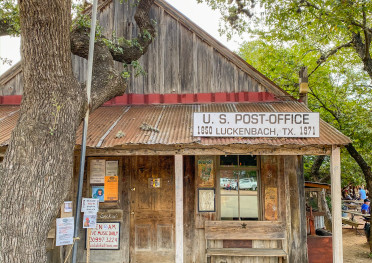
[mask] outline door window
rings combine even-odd
[[[219,184],[220,202],[220,214],[221,220],[258,220],[259,209],[258,178],[257,161],[255,156],[236,156],[221,156],[220,159]]]

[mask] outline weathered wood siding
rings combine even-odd
[[[301,168],[301,156],[260,156],[260,171],[261,183],[260,187],[262,208],[261,214],[262,220],[271,220],[285,223],[286,229],[286,239],[283,244],[277,240],[258,240],[244,241],[242,245],[257,248],[273,248],[282,247],[289,255],[288,262],[307,262],[306,221],[305,222],[304,183]],[[201,263],[206,261],[205,251],[206,245],[204,222],[210,220],[218,220],[217,213],[197,213],[197,206],[197,168],[195,160],[200,157],[191,156],[184,156],[184,176],[183,183],[184,205],[184,263]],[[100,211],[112,212],[121,211],[122,215],[120,219],[115,221],[121,221],[120,250],[114,251],[92,251],[92,262],[129,262],[130,248],[130,209],[131,205],[130,184],[132,175],[135,171],[136,157],[123,156],[121,157],[104,157],[104,159],[112,159],[119,160],[119,201],[115,207],[100,208]],[[252,262],[259,263],[269,262],[274,263],[278,262],[278,257],[239,257],[213,256],[211,262],[240,263]],[[237,242],[233,240],[229,244],[222,240],[208,240],[208,248],[222,248],[231,245],[236,247]],[[80,233],[81,240],[79,244],[79,262],[84,262],[85,256],[84,246],[85,240],[85,230]],[[273,195],[268,199],[264,192],[272,189],[277,188],[277,207],[267,206],[267,202],[273,204],[272,199]],[[90,196],[88,189],[89,173],[85,177],[84,184],[85,186],[83,196]],[[73,198],[77,189],[77,178],[78,170],[76,167],[75,171],[74,190]],[[215,187],[218,187],[217,173],[215,179]],[[216,163],[218,158],[210,156]],[[89,160],[85,169],[89,171]],[[89,157],[94,159],[103,157]],[[76,158],[76,164],[80,161]]]
[[[157,22],[156,26],[158,35],[144,56],[139,59],[140,64],[147,73],[145,76],[134,77],[132,73],[126,93],[148,94],[155,93],[175,93],[179,94],[190,93],[228,92],[249,91],[259,92],[267,89],[226,58],[212,46],[207,43],[197,34],[178,21],[162,7],[155,4],[151,10],[151,18]],[[136,37],[137,31],[133,17],[135,10],[130,3],[125,2],[121,5],[118,0],[103,7],[98,18],[100,24],[104,29],[104,34],[110,38],[114,31],[119,37],[124,36],[128,38]],[[82,81],[85,79],[86,60],[74,56],[73,61],[75,75]],[[123,65],[116,62],[117,70],[123,71]]]
[[[21,63],[19,63],[15,65],[1,76],[0,81],[0,96],[17,95],[21,95],[23,92],[23,77],[21,69]]]
[[[138,60],[147,75],[135,77],[133,73],[130,77],[126,93],[145,94],[170,94],[232,92],[269,92],[281,96],[287,95],[261,74],[219,43],[209,35],[165,2],[158,0],[151,8],[150,16],[156,22],[157,36],[149,47],[148,52]],[[98,20],[105,36],[111,38],[114,33],[118,37],[125,37],[129,39],[136,37],[138,32],[134,19],[135,8],[131,1],[120,3],[120,0],[110,1],[103,1],[98,14]],[[0,96],[9,95],[22,95],[23,89],[22,72],[16,66],[10,70],[8,78],[0,77]],[[72,55],[73,70],[76,77],[82,82],[86,81],[87,60]],[[120,72],[124,69],[122,64],[115,62],[116,67]]]

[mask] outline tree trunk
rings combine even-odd
[[[85,98],[83,90],[73,75],[71,62],[70,39],[71,5],[70,1],[32,1],[19,1],[21,21],[21,31],[24,84],[24,91],[19,120],[13,132],[1,169],[1,195],[0,202],[1,216],[0,231],[2,248],[0,256],[0,262],[5,263],[12,262],[46,262],[45,244],[49,225],[56,216],[59,208],[70,187],[76,131],[81,120]]]
[[[69,190],[72,177],[74,147],[76,142],[76,131],[88,106],[86,102],[86,92],[73,75],[71,60],[71,53],[87,58],[89,40],[88,33],[89,29],[75,28],[70,35],[71,11],[71,0],[60,1],[56,0],[41,1],[33,0],[25,1],[20,0],[19,6],[22,49],[21,47],[24,87],[23,98],[18,122],[14,130],[2,164],[0,166],[0,192],[0,211],[1,215],[0,228],[1,241],[0,263],[39,263],[46,262],[46,240],[50,225],[57,215],[60,206]],[[113,54],[105,44],[99,40],[95,43],[91,99],[90,109],[94,110],[108,100],[124,93],[127,86],[114,67]],[[135,18],[141,33],[138,40],[138,44],[126,49],[127,53],[116,60],[130,62],[142,56],[156,34],[149,17],[149,10],[155,0],[141,0],[137,6]]]
[[[319,197],[321,198],[322,210],[324,211],[325,215],[324,220],[325,218],[325,225],[326,229],[332,232],[332,215],[329,209],[328,204],[326,198],[326,193],[325,189],[321,189],[323,190],[320,193],[321,196]]]
[[[320,155],[318,156],[317,156],[311,168],[311,176],[312,176],[314,181],[318,182],[319,181],[320,173],[319,174],[320,168],[325,158],[325,156],[324,155]]]

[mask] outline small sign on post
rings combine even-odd
[[[99,208],[99,199],[91,198],[83,198],[82,201],[81,212],[84,212],[83,223],[83,228],[87,228],[87,240],[86,238],[87,246],[87,253],[86,262],[89,263],[90,259],[90,242],[91,230],[92,228],[96,228],[97,215]]]

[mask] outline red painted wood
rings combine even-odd
[[[308,255],[309,263],[333,263],[332,239],[332,238],[333,237],[327,236],[308,236],[307,240],[308,248]]]
[[[0,96],[0,105],[20,105],[22,99],[22,95],[12,95],[8,96]]]
[[[220,92],[222,93],[215,93],[214,96],[215,94],[214,98],[214,102],[218,103],[219,102],[225,102],[230,101],[230,94],[228,97],[228,93],[224,92]]]
[[[128,104],[138,105],[142,105],[145,104],[145,95],[143,94],[129,94],[129,102]]]
[[[156,104],[182,104],[205,103],[213,103],[236,102],[264,102],[275,101],[277,100],[273,94],[266,92],[243,92],[233,93],[220,92],[218,93],[178,94],[125,94],[121,96],[118,96],[106,102],[103,106],[126,105],[133,105]],[[18,105],[21,103],[22,95],[11,95],[9,96],[0,96],[0,105]]]
[[[181,103],[184,104],[189,104],[194,103],[194,94],[181,94]]]
[[[212,93],[200,93],[196,94],[196,102],[202,103],[206,103],[213,102],[212,99]]]
[[[146,104],[159,104],[161,100],[161,94],[146,94],[147,99],[145,100],[146,102]]]
[[[166,104],[175,104],[179,103],[178,96],[179,98],[178,94],[164,94],[162,95],[163,99],[161,102],[161,103]]]

